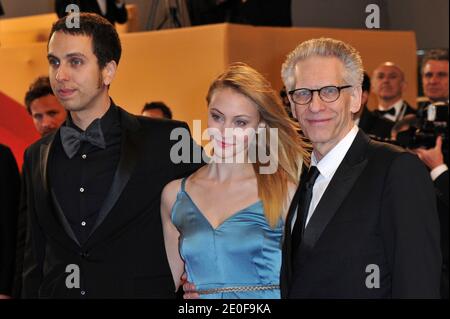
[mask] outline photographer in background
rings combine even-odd
[[[443,263],[441,285],[441,298],[449,299],[448,255],[449,253],[449,182],[448,159],[448,112],[449,90],[449,67],[448,50],[437,49],[430,51],[424,56],[421,71],[424,95],[434,104],[427,103],[419,107],[419,111],[430,113],[430,111],[435,112],[436,106],[441,109],[446,107],[446,135],[444,132],[444,137],[440,135],[437,137],[435,146],[429,149],[421,148],[413,150],[428,167],[436,189],[438,209],[440,218],[441,228],[441,244]],[[447,139],[443,150],[443,138]]]

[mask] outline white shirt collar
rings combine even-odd
[[[318,166],[317,167],[321,175],[327,179],[331,179],[344,158],[346,154],[351,146],[359,130],[355,124],[353,127],[345,137],[318,162],[313,151],[310,165]]]

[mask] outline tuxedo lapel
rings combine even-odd
[[[91,231],[89,236],[91,236],[94,232],[104,221],[116,203],[127,184],[131,176],[137,161],[138,156],[137,155],[138,151],[139,139],[138,129],[140,125],[136,118],[133,117],[119,108],[121,119],[121,125],[123,129],[123,134],[121,146],[121,154],[117,169],[116,170],[111,187],[104,201],[95,224]]]
[[[40,168],[40,172],[43,189],[44,189],[45,193],[44,195],[47,196],[48,194],[48,161],[50,150],[53,144],[54,139],[54,135],[49,141],[49,142],[45,144],[41,144],[40,149],[40,156],[39,160]]]
[[[59,129],[53,136],[51,136],[48,142],[40,145],[39,162],[40,181],[36,180],[36,185],[41,185],[42,187],[43,193],[39,201],[42,208],[38,210],[44,212],[41,220],[45,226],[50,236],[61,239],[68,239],[69,236],[77,245],[80,245],[62,210],[53,190],[50,186],[48,178],[48,174],[49,158],[54,146],[60,140],[55,136],[59,133]],[[54,209],[52,209],[48,206],[52,204]],[[50,213],[54,211],[54,214]],[[65,232],[67,236],[64,236]]]
[[[55,208],[56,213],[58,216],[62,227],[68,236],[79,246],[81,246],[73,231],[73,230],[68,221],[58,201],[53,189],[50,190],[52,200]]]
[[[304,255],[313,248],[323,233],[330,221],[336,213],[344,200],[346,199],[354,184],[364,169],[367,164],[366,149],[370,139],[360,130],[353,143],[341,164],[338,168],[321,199],[316,208],[306,228],[299,248]]]

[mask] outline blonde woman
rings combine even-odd
[[[232,65],[211,84],[207,97],[208,107],[208,124],[213,152],[212,161],[188,177],[168,184],[162,192],[161,210],[166,250],[176,289],[180,284],[180,278],[185,271],[189,282],[194,284],[201,298],[280,298],[279,281],[281,261],[281,245],[284,222],[289,204],[298,184],[302,165],[308,164],[308,153],[295,125],[289,118],[267,80],[255,70],[243,63]],[[269,157],[269,163],[261,161],[261,150]],[[255,157],[254,147],[259,146]]]

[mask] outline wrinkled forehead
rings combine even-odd
[[[337,57],[326,57],[314,56],[306,59],[298,61],[295,66],[295,84],[296,88],[302,87],[313,88],[318,88],[329,85],[339,85],[343,84],[346,73],[344,65]]]
[[[380,66],[374,70],[374,75],[392,74],[399,75],[403,77],[404,75],[403,71],[397,66],[395,65],[383,65],[381,66]]]
[[[425,73],[430,72],[444,72],[448,73],[449,71],[449,61],[445,60],[429,60],[424,66],[423,72]]]

